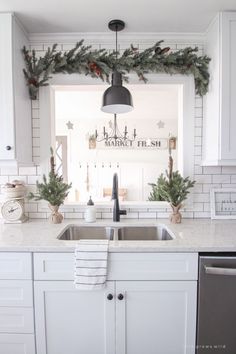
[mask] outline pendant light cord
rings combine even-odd
[[[118,29],[118,25],[116,25],[116,61],[117,63],[118,55],[117,51],[118,49],[118,34],[117,36]]]

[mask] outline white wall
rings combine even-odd
[[[193,209],[183,211],[183,217],[196,218],[202,217],[206,218],[210,217],[210,196],[209,192],[211,187],[215,187],[219,188],[224,187],[236,187],[236,167],[201,167],[202,149],[202,134],[203,112],[203,101],[201,97],[195,96],[195,136],[194,141],[195,147],[193,159],[194,167],[194,178],[197,183],[192,193],[193,197]],[[40,148],[39,144],[40,138],[40,129],[39,114],[40,100],[32,101],[33,146],[33,154],[36,167],[22,167],[18,169],[13,168],[1,168],[0,173],[0,185],[17,178],[23,179],[30,187],[33,191],[35,188],[35,183],[40,174],[40,166],[38,166],[40,159]],[[130,206],[128,210],[128,218],[151,218],[168,217],[169,213],[168,209],[152,208],[146,205],[137,208]],[[172,40],[170,35],[168,41],[165,45],[169,45],[173,51],[190,45],[194,47],[196,44],[200,49],[201,54],[205,44],[197,37],[195,42],[191,39],[191,35],[187,36],[189,39],[178,38],[178,35],[174,35]],[[149,37],[140,35],[140,41],[136,35],[136,42],[134,38],[125,40],[120,46],[122,51],[131,42],[141,50],[154,44],[158,40],[163,37],[153,35]],[[48,209],[35,202],[26,203],[27,214],[32,218],[46,218],[48,214]],[[44,36],[44,41],[34,36],[31,46],[36,50],[38,55],[43,55],[49,44],[57,41]],[[67,36],[63,36],[57,38],[58,50],[67,50],[71,48],[77,40],[82,38],[74,36],[72,41]],[[64,207],[65,218],[82,218],[84,209],[76,206]],[[87,43],[92,43],[95,48],[100,48],[100,42],[102,47],[106,46],[113,49],[114,46],[112,40],[103,40],[102,36],[96,37],[95,41],[90,35]],[[99,208],[97,216],[103,218],[111,217],[111,208]]]

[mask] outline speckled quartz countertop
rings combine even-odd
[[[126,226],[130,225],[135,226],[154,226],[158,224],[164,224],[174,234],[175,238],[169,241],[110,241],[109,248],[109,252],[236,252],[236,220],[217,220],[213,221],[208,219],[184,219],[182,224],[176,225],[171,224],[167,219],[153,220],[131,220],[126,220],[119,223],[114,223],[109,220],[100,220],[95,223],[90,224],[86,224],[82,221],[74,220],[64,220],[63,224],[53,225],[46,220],[32,220],[23,224],[0,224],[0,251],[41,252],[73,252],[77,241],[62,241],[57,238],[69,224],[70,225],[109,226]]]

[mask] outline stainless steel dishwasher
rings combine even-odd
[[[199,354],[208,354],[213,353],[218,354],[236,354],[236,254],[221,254],[217,255],[209,254],[200,256],[199,273],[198,302],[197,340],[196,353]]]

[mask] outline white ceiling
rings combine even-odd
[[[84,1],[74,0],[0,0],[0,12],[6,12],[11,11],[16,13],[28,32],[33,33],[79,32],[108,32],[107,25],[110,19],[118,18],[126,21],[126,32],[204,32],[212,19],[218,11],[236,10],[236,0],[115,0],[88,0]]]

